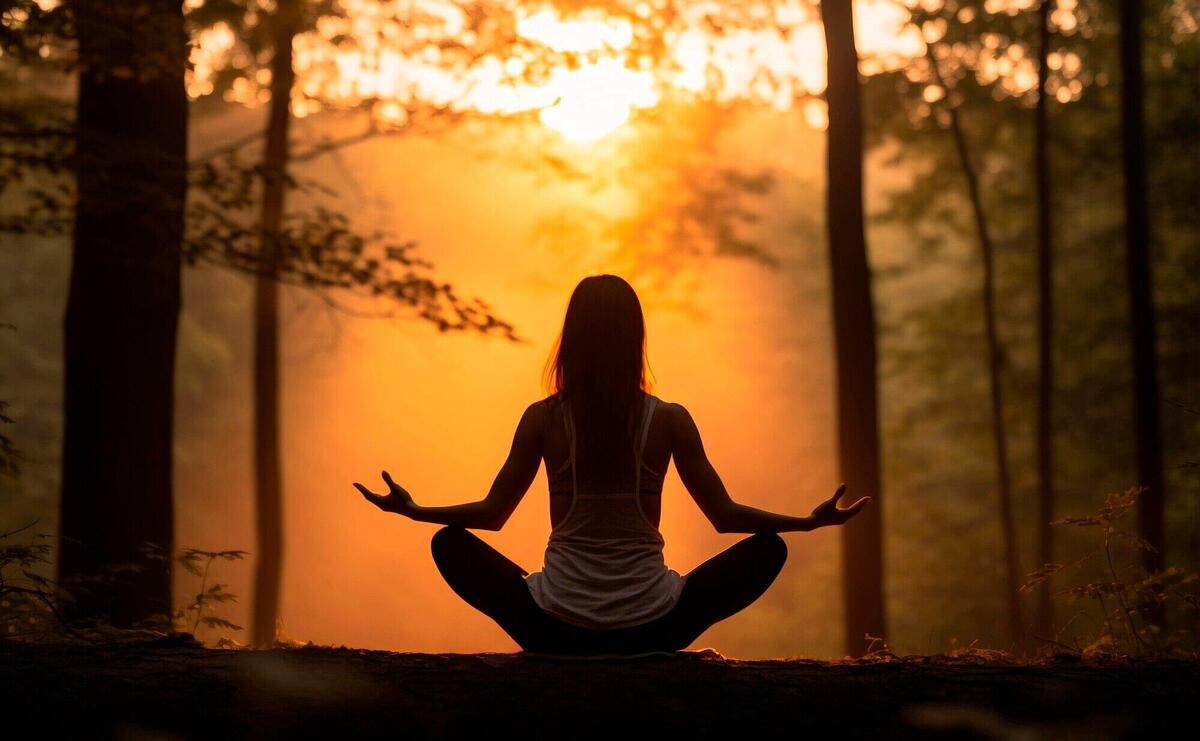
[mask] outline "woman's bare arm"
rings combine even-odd
[[[508,457],[496,477],[487,495],[481,500],[457,505],[437,506],[422,506],[417,504],[406,490],[394,482],[386,470],[381,475],[389,488],[389,494],[375,494],[357,481],[354,485],[368,501],[385,511],[397,513],[417,521],[476,529],[500,530],[528,490],[540,465],[542,452],[543,408],[538,404],[532,404],[526,409],[517,427]]]
[[[672,452],[677,470],[683,483],[701,510],[719,533],[744,533],[809,531],[820,527],[843,524],[864,507],[871,499],[865,496],[844,509],[837,506],[845,491],[845,484],[841,485],[832,497],[818,505],[809,516],[802,517],[779,514],[737,503],[731,498],[705,452],[698,428],[687,410],[680,404],[671,404],[672,416]]]

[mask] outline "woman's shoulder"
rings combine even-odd
[[[534,410],[547,410],[556,408],[562,404],[561,393],[554,393],[533,402],[529,405],[529,409]]]
[[[560,412],[563,401],[560,394],[556,393],[534,401],[529,404],[526,410],[525,415],[532,420],[545,421]]]
[[[697,424],[689,411],[683,404],[659,399],[656,416],[660,418],[658,423],[672,442],[671,443],[673,449],[678,445],[689,445],[692,441],[699,440],[699,432]]]
[[[656,407],[657,413],[665,414],[664,416],[675,418],[688,414],[687,409],[681,404],[676,402],[672,402],[652,394],[651,395],[656,401]]]
[[[656,396],[655,414],[656,424],[666,428],[672,436],[686,429],[694,423],[687,409],[683,404],[666,400]]]

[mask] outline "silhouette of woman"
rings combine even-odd
[[[684,649],[712,625],[745,608],[766,591],[785,563],[787,546],[778,534],[846,523],[870,500],[865,496],[846,508],[838,507],[845,485],[804,518],[777,514],[733,502],[708,459],[694,421],[682,405],[664,402],[647,392],[644,320],[639,300],[629,283],[614,275],[600,275],[582,279],[571,296],[558,344],[546,369],[553,394],[528,406],[519,422],[509,455],[484,500],[452,506],[421,506],[384,471],[389,494],[375,494],[359,483],[353,484],[367,500],[381,509],[420,521],[446,525],[432,537],[433,560],[449,586],[467,602],[493,619],[525,650],[569,654],[630,654]],[[683,576],[665,565],[659,524],[663,479],[672,458],[684,486],[719,533],[754,533]],[[466,529],[500,530],[527,491],[544,459],[548,473],[552,530],[540,572],[528,573]]]

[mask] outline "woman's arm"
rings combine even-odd
[[[855,515],[871,500],[864,496],[845,509],[837,507],[846,490],[842,484],[831,498],[821,503],[806,517],[779,514],[744,505],[733,501],[705,453],[699,431],[692,417],[682,405],[672,404],[672,450],[676,467],[685,486],[704,514],[719,533],[744,533],[809,531],[821,527],[842,524]]]
[[[417,521],[485,530],[500,530],[528,490],[537,472],[542,456],[543,406],[535,403],[527,408],[518,425],[508,457],[484,499],[463,504],[443,506],[419,506],[407,491],[394,482],[386,470],[381,473],[389,488],[389,494],[383,495],[375,494],[359,483],[353,484],[367,500],[382,510],[403,515]]]

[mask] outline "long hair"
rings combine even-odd
[[[568,405],[573,416],[577,438],[575,465],[580,478],[598,484],[614,486],[628,453],[632,455],[644,392],[649,391],[645,325],[641,305],[633,288],[623,278],[605,274],[585,278],[577,285],[569,301],[561,333],[547,363],[546,378],[548,390]]]

